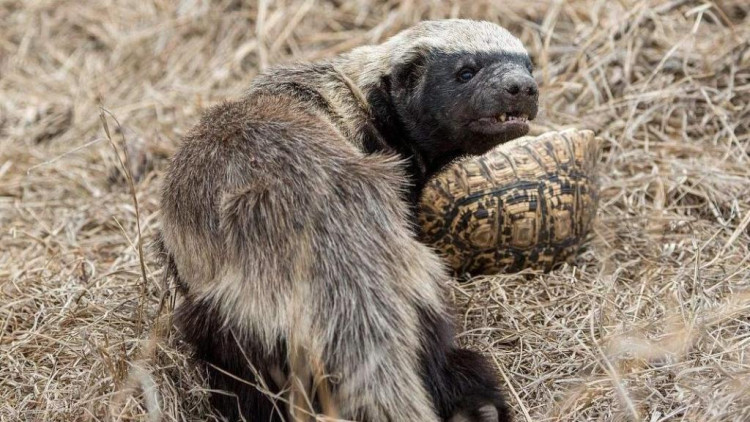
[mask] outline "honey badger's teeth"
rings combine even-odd
[[[526,114],[514,115],[509,115],[505,113],[503,113],[495,117],[495,120],[499,122],[513,121],[517,121],[524,122],[528,121],[528,115]]]
[[[520,114],[522,115],[514,116],[508,116],[508,120],[511,121],[519,121],[524,122],[528,120],[528,115],[524,114]]]

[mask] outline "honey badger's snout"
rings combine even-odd
[[[494,66],[487,68],[478,85],[473,95],[472,110],[474,117],[467,127],[475,134],[486,137],[491,140],[487,142],[473,140],[468,152],[481,153],[501,142],[505,142],[527,134],[529,130],[528,121],[536,117],[538,110],[538,99],[539,95],[538,86],[527,67],[516,64],[507,64],[501,62]]]
[[[504,112],[506,119],[513,119],[517,118],[523,120],[535,118],[538,110],[538,87],[536,82],[526,71],[512,71],[502,76],[497,90],[497,94],[500,98],[501,108],[505,110]]]

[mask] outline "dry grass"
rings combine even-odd
[[[326,57],[363,43],[377,42],[417,20],[451,16],[477,17],[498,21],[519,35],[533,54],[543,95],[537,131],[572,126],[594,129],[606,140],[603,197],[593,239],[573,267],[566,266],[549,274],[508,275],[476,279],[453,290],[462,313],[462,341],[490,354],[507,381],[510,400],[520,421],[639,420],[750,421],[750,16],[746,0],[704,1],[583,0],[570,3],[480,0],[450,1],[261,1],[255,6],[236,1],[90,1],[0,0],[0,420],[206,420],[206,392],[201,379],[168,328],[169,299],[161,287],[161,271],[150,252],[144,253],[146,280],[142,277],[136,212],[127,178],[101,125],[99,105],[104,106],[123,123],[121,133],[112,118],[106,120],[121,154],[127,149],[137,194],[143,240],[149,242],[158,228],[158,186],[167,157],[206,106],[239,93],[262,67],[275,63]]]

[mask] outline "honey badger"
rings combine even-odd
[[[435,252],[416,240],[410,218],[424,183],[448,163],[463,155],[481,154],[500,143],[524,135],[537,112],[537,89],[526,49],[508,31],[492,23],[466,20],[425,21],[379,45],[362,47],[324,62],[279,66],[259,75],[240,99],[213,106],[183,140],[167,171],[162,197],[163,251],[168,260],[167,270],[181,286],[182,297],[175,314],[177,325],[200,359],[208,363],[213,405],[228,420],[285,420],[326,407],[321,389],[306,402],[290,399],[295,379],[305,392],[312,382],[300,373],[322,373],[328,376],[328,401],[343,419],[367,421],[410,421],[497,422],[511,419],[491,364],[478,353],[455,346],[450,311],[442,288],[448,276]]]

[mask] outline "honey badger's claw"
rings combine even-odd
[[[498,410],[494,405],[488,404],[472,411],[462,411],[456,414],[449,419],[448,422],[500,422]]]

